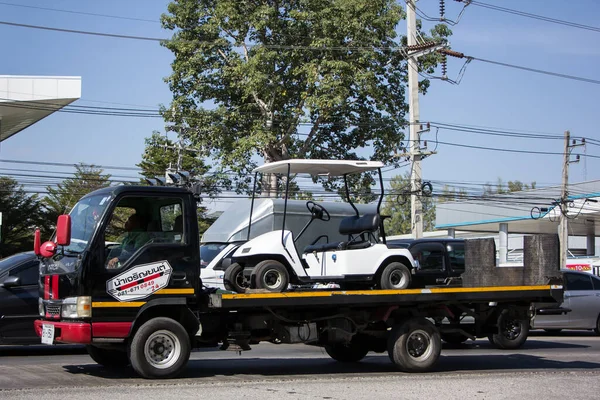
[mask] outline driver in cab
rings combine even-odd
[[[118,268],[130,258],[132,254],[150,240],[150,237],[144,228],[145,226],[145,221],[142,216],[134,213],[127,220],[124,225],[125,230],[125,234],[121,241],[120,246],[111,250],[108,257],[107,268],[112,269]]]

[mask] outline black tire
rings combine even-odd
[[[411,271],[402,263],[398,262],[392,262],[386,266],[383,270],[381,274],[379,285],[380,289],[398,289],[396,290],[406,289],[410,287],[412,279]]]
[[[191,347],[190,338],[184,327],[178,322],[169,318],[159,317],[150,320],[143,324],[137,331],[134,336],[129,349],[131,364],[134,370],[143,377],[150,379],[154,378],[163,379],[175,377],[184,369],[190,356]]]
[[[357,362],[363,359],[369,351],[368,343],[366,341],[358,339],[354,339],[347,343],[337,343],[324,346],[327,353],[332,359],[340,362],[349,363]]]
[[[237,263],[233,263],[225,271],[223,280],[224,286],[226,290],[233,291],[239,293],[245,293],[245,287],[243,283],[243,273],[244,267]]]
[[[256,288],[260,289],[264,289],[271,292],[281,292],[287,289],[289,282],[289,274],[284,265],[277,261],[273,260],[265,260],[258,263],[254,270]]]
[[[597,320],[596,327],[594,330],[594,332],[598,335],[600,335],[600,315],[599,315]]]
[[[561,329],[544,329],[545,332],[551,334],[558,334],[563,330]]]
[[[438,359],[441,352],[441,340],[439,331],[432,323],[424,318],[413,318],[401,324],[394,326],[388,339],[388,354],[392,362],[401,370],[407,372],[425,372],[431,369]]]
[[[98,364],[107,367],[115,368],[116,367],[126,367],[129,363],[129,359],[126,351],[122,351],[114,349],[101,348],[94,346],[90,345],[86,345],[86,349],[91,358]]]
[[[445,342],[449,344],[457,344],[455,345],[461,344],[467,341],[468,337],[459,333],[441,333],[441,339]]]
[[[506,310],[499,315],[497,324],[498,328],[498,333],[492,334],[492,343],[497,347],[501,349],[516,349],[521,347],[527,339],[529,330],[529,320],[515,319],[509,316]]]

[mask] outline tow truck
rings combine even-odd
[[[561,303],[562,285],[486,287],[454,287],[394,290],[310,290],[269,293],[258,290],[252,293],[219,293],[204,286],[200,277],[200,257],[197,218],[197,195],[184,188],[151,186],[114,186],[95,191],[81,198],[69,214],[59,216],[55,236],[43,244],[38,230],[35,234],[34,249],[40,258],[39,307],[40,318],[34,324],[36,332],[46,344],[64,343],[84,344],[93,360],[109,369],[131,365],[137,374],[145,378],[173,378],[185,369],[192,349],[202,347],[244,351],[263,341],[280,344],[299,343],[323,347],[332,358],[340,362],[358,362],[370,352],[387,352],[392,362],[403,372],[424,372],[433,368],[441,354],[442,340],[487,337],[500,348],[518,348],[526,340],[532,302]],[[112,264],[114,246],[107,246],[124,216],[135,212],[143,218],[148,240],[127,258]],[[180,228],[174,222],[180,215],[183,223]]]

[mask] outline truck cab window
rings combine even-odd
[[[465,271],[465,255],[464,244],[460,243],[451,243],[453,244],[448,244],[447,248],[451,267],[453,271]]]
[[[566,289],[569,291],[576,291],[593,290],[592,284],[591,277],[586,275],[578,274],[565,273],[566,285]]]
[[[181,243],[183,239],[182,202],[179,198],[147,197],[125,197],[121,199],[113,211],[105,236],[105,241],[108,248],[105,265],[108,269],[119,268],[126,264],[132,255],[146,245],[170,243]]]

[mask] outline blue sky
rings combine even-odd
[[[51,32],[0,25],[0,75],[74,75],[82,77],[82,99],[74,104],[96,106],[118,106],[122,104],[153,107],[170,102],[171,94],[163,79],[170,74],[171,53],[156,43]],[[433,80],[428,94],[421,97],[421,120],[515,129],[561,135],[567,128],[573,135],[600,139],[597,127],[599,85],[555,78],[473,61],[459,86]],[[600,33],[557,25],[490,10],[471,4],[458,25],[453,27],[452,48],[471,56],[595,79],[599,79],[600,51]],[[80,161],[102,165],[134,166],[141,158],[145,139],[154,130],[163,131],[164,125],[160,119],[125,118],[56,113],[0,144],[0,159],[12,159],[75,163]],[[161,0],[105,0],[101,2],[66,0],[11,0],[19,4],[157,20],[155,23],[104,18],[0,5],[0,20],[65,28],[154,37],[169,37],[157,21],[169,2]],[[425,180],[494,183],[498,177],[508,180],[535,181],[542,185],[559,184],[561,179],[562,156],[505,153],[438,145],[437,154],[423,161],[423,176]],[[594,26],[599,25],[600,1],[580,0],[566,4],[559,0],[506,0],[493,2],[506,7]],[[440,141],[490,147],[555,152],[563,152],[562,140],[516,139],[439,130],[438,137]],[[571,165],[570,182],[598,179],[599,159],[590,159]],[[438,1],[420,0],[417,6],[429,15],[437,15]],[[455,78],[462,64],[462,60],[450,59],[448,76]],[[446,15],[451,18],[459,13],[461,5],[448,0]],[[423,136],[432,150],[435,136],[433,131]],[[600,155],[600,146],[587,146],[587,154]],[[133,175],[133,171],[111,171],[115,175]],[[387,175],[405,172],[405,168]],[[3,163],[0,167],[16,167]]]

